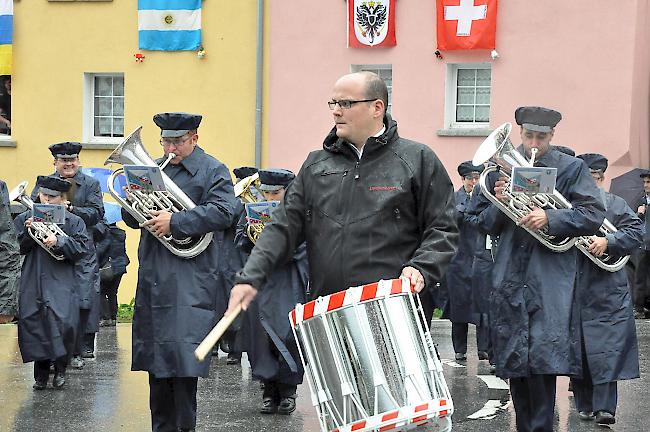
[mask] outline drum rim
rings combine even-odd
[[[409,279],[403,277],[394,279],[383,279],[377,282],[371,283],[349,288],[329,295],[323,296],[309,302],[302,304],[297,304],[295,308],[289,313],[289,319],[293,328],[295,328],[302,323],[334,311],[341,310],[348,307],[379,299],[414,293],[414,286],[411,285]]]

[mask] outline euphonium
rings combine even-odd
[[[517,224],[535,208],[548,209],[572,209],[572,204],[555,189],[552,194],[536,194],[531,196],[523,194],[513,194],[508,190],[510,185],[506,184],[504,195],[509,199],[507,203],[500,201],[490,190],[487,184],[487,177],[491,172],[498,171],[510,182],[511,178],[512,168],[516,166],[533,166],[535,154],[530,162],[516,150],[509,138],[512,126],[510,123],[504,123],[492,132],[479,147],[474,156],[472,163],[476,165],[489,161],[495,164],[486,168],[481,174],[479,182],[483,194],[498,208]],[[602,269],[612,272],[617,271],[624,267],[629,257],[616,258],[606,254],[597,257],[587,250],[593,241],[591,236],[584,236],[572,238],[559,238],[549,235],[546,228],[535,230],[522,227],[541,243],[554,252],[563,252],[575,246],[592,261]],[[606,218],[598,231],[604,235],[616,232],[616,228]]]
[[[30,236],[34,239],[36,243],[48,252],[54,259],[61,261],[65,258],[62,254],[55,254],[49,247],[45,245],[44,241],[51,233],[57,236],[67,237],[67,235],[57,224],[44,222],[32,222],[31,227],[27,229]],[[9,192],[9,201],[17,201],[30,210],[33,208],[33,202],[31,198],[25,194],[25,190],[28,184],[28,181],[24,181]]]
[[[158,210],[174,213],[195,208],[195,203],[161,170],[176,156],[170,152],[165,162],[160,166],[161,174],[166,190],[148,193],[141,191],[131,191],[124,199],[114,188],[114,179],[123,172],[123,168],[114,171],[108,179],[108,188],[111,195],[123,208],[141,224],[150,219],[151,212]],[[141,141],[140,132],[142,127],[138,127],[135,131],[128,136],[123,143],[116,148],[107,159],[104,164],[117,163],[123,165],[157,166],[156,162],[148,154]],[[176,256],[187,259],[197,256],[205,250],[211,242],[213,233],[207,233],[199,237],[179,239],[174,238],[171,234],[163,237],[154,236],[169,250]],[[151,233],[151,228],[147,228]]]
[[[236,183],[234,187],[235,196],[239,198],[244,204],[258,202],[257,196],[253,193],[252,188],[259,188],[260,182],[258,173],[256,173],[243,179]],[[253,244],[257,244],[256,243],[264,228],[264,224],[248,224],[246,230],[246,234]]]

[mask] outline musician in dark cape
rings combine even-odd
[[[494,204],[487,201],[487,208],[480,213],[481,227],[487,234],[500,236],[492,276],[492,292],[489,311],[491,334],[497,375],[509,380],[515,411],[518,431],[553,431],[556,375],[581,375],[580,323],[575,295],[578,250],[573,247],[564,252],[554,252],[535,239],[524,227],[536,232],[543,229],[558,239],[592,234],[598,230],[604,220],[604,207],[598,190],[585,163],[581,160],[562,153],[550,145],[554,130],[561,117],[560,112],[540,107],[521,107],[516,110],[515,117],[519,125],[522,144],[518,151],[530,160],[533,148],[538,150],[534,166],[557,168],[556,190],[571,203],[572,208],[544,209],[536,208],[516,224]],[[504,177],[489,186],[489,191],[502,202],[508,202],[505,193],[506,182]]]
[[[639,378],[639,356],[632,301],[625,269],[610,272],[599,267],[581,253],[578,257],[577,296],[580,309],[580,319],[582,331],[582,378],[571,378],[576,407],[582,420],[595,420],[599,425],[615,424],[617,401],[617,381]],[[586,162],[598,186],[605,205],[605,217],[616,227],[617,231],[606,235],[598,234],[591,247],[596,255],[604,253],[612,257],[611,262],[633,252],[641,246],[643,241],[643,225],[641,221],[623,199],[603,190],[604,174],[609,163],[603,155],[590,153],[578,156]]]
[[[280,413],[289,414],[294,411],[297,386],[302,383],[304,371],[300,359],[297,345],[287,316],[297,303],[305,303],[308,280],[308,266],[305,243],[299,245],[289,261],[281,264],[272,272],[265,284],[263,290],[246,312],[238,336],[243,351],[247,351],[254,379],[261,380],[264,384],[263,398],[260,412],[264,414]],[[294,177],[291,171],[279,169],[259,171],[261,185],[260,190],[268,201],[281,200]],[[248,224],[244,213],[240,219],[237,230],[236,241],[239,248],[248,254],[254,245],[247,234]]]
[[[20,257],[18,244],[11,214],[8,189],[5,182],[0,179],[0,324],[12,321],[17,313],[17,307],[19,286],[20,266]]]
[[[50,252],[36,242],[27,231],[33,222],[30,210],[19,215],[14,221],[20,246],[20,253],[25,255],[20,281],[18,334],[19,346],[24,363],[34,361],[34,389],[41,390],[47,386],[50,364],[54,363],[53,387],[59,389],[64,386],[66,368],[75,340],[79,309],[75,287],[77,283],[76,264],[88,254],[88,237],[83,219],[69,212],[65,212],[65,224],[59,226],[66,235],[50,235],[43,241]],[[37,184],[39,202],[49,204],[61,204],[65,193],[70,189],[70,183],[56,177],[39,176]],[[59,261],[49,253],[64,257]]]
[[[443,313],[443,318],[448,318],[452,323],[452,330],[451,334],[456,360],[465,360],[467,355],[467,339],[469,323],[476,325],[476,336],[478,356],[479,360],[487,360],[488,341],[487,312],[477,313],[474,300],[475,294],[481,294],[474,292],[473,268],[476,248],[480,237],[484,237],[478,230],[477,223],[469,216],[468,211],[472,193],[483,167],[472,165],[471,161],[465,161],[458,166],[458,172],[463,180],[463,185],[455,193],[456,218],[460,233],[457,253],[452,259],[447,270],[444,282],[448,291],[448,301]]]
[[[99,181],[83,173],[80,167],[80,160],[79,155],[82,149],[81,143],[76,142],[63,142],[54,144],[48,147],[54,159],[55,171],[53,175],[71,182],[72,186],[69,192],[69,197],[64,203],[67,212],[74,214],[83,219],[87,232],[87,248],[89,252],[77,264],[78,282],[76,286],[79,303],[79,327],[77,333],[77,340],[73,349],[73,356],[70,361],[70,366],[74,368],[83,368],[84,362],[81,356],[86,351],[92,352],[94,347],[85,347],[86,334],[93,334],[98,331],[99,313],[100,308],[99,295],[99,283],[98,270],[93,237],[93,229],[104,217],[104,210],[101,189]],[[36,187],[32,193],[32,199],[36,199],[38,191]]]
[[[141,230],[138,254],[139,264],[133,323],[132,352],[132,371],[147,371],[149,375],[150,403],[153,431],[192,430],[196,427],[196,394],[198,377],[207,377],[211,359],[201,362],[194,357],[194,350],[220,318],[216,311],[223,295],[218,288],[217,279],[219,256],[218,244],[225,230],[232,225],[236,204],[230,172],[225,165],[206,153],[198,144],[198,129],[202,116],[183,113],[162,113],[154,115],[154,121],[161,130],[161,144],[166,156],[175,155],[162,171],[196,204],[194,208],[172,213],[155,209],[143,229],[131,214],[122,209],[123,220],[131,228]],[[213,232],[213,238],[205,250],[193,258],[188,259],[173,253],[157,238],[171,234],[175,239],[196,238]]]

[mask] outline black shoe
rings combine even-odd
[[[53,387],[56,389],[60,389],[65,385],[66,381],[65,376],[65,372],[56,372],[53,381]]]
[[[456,353],[455,356],[455,360],[462,361],[467,359],[466,354],[467,353]]]
[[[278,409],[278,413],[281,414],[286,415],[290,414],[295,411],[296,407],[295,397],[285,397],[280,400],[280,403]]]
[[[265,397],[262,402],[261,408],[260,409],[260,413],[265,414],[273,414],[277,412],[278,410],[278,405],[276,401],[273,397]],[[295,410],[295,405],[294,408]]]
[[[47,380],[41,381],[42,380],[37,380],[33,385],[33,389],[36,390],[42,390],[46,389],[47,385]]]
[[[594,419],[594,415],[593,412],[589,411],[581,411],[578,413],[580,420],[589,421]]]
[[[81,356],[83,358],[88,358],[88,359],[96,357],[95,356],[92,350],[87,350],[83,352]]]
[[[607,425],[614,424],[615,422],[615,416],[607,411],[604,411],[600,410],[602,411],[597,411],[595,414],[595,420],[597,424],[602,425]]]
[[[478,351],[478,359],[481,360],[488,360],[489,358],[488,353],[484,351]]]
[[[83,369],[85,363],[81,357],[79,356],[73,356],[71,360],[70,361],[70,367],[74,368],[75,369]]]
[[[227,357],[226,364],[231,365],[236,365],[241,363],[241,355],[238,355],[233,353],[229,353]]]
[[[232,352],[232,348],[228,340],[222,339],[220,342],[220,348],[223,352],[227,353],[231,353]]]

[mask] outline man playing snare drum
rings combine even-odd
[[[240,303],[246,309],[273,270],[290,258],[298,245],[306,241],[310,272],[310,299],[367,283],[403,276],[408,277],[418,292],[439,282],[455,250],[459,232],[455,224],[454,191],[447,172],[433,151],[428,146],[398,137],[397,123],[386,112],[388,90],[385,84],[375,73],[361,72],[343,76],[335,84],[329,106],[332,111],[335,125],[325,139],[322,150],[312,152],[288,189],[281,205],[274,211],[273,220],[264,230],[243,270],[237,274],[230,299],[228,314]]]

